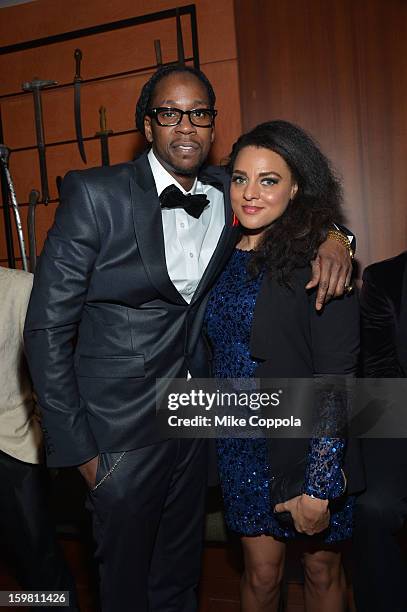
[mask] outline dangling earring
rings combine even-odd
[[[233,218],[232,227],[237,227],[239,225],[239,221],[235,213],[233,213]]]

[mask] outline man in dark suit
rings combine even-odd
[[[61,202],[37,269],[27,322],[25,336],[32,375],[43,413],[49,466],[77,465],[88,484],[100,570],[102,609],[111,612],[191,612],[196,609],[195,592],[199,576],[203,526],[207,458],[205,440],[160,440],[155,421],[155,387],[157,378],[207,377],[210,371],[200,332],[208,292],[233,248],[236,235],[228,199],[229,181],[221,168],[210,168],[198,175],[214,139],[215,94],[203,73],[189,68],[172,66],[160,69],[143,88],[137,106],[137,125],[152,146],[133,163],[69,173],[63,182]],[[333,240],[322,248],[333,253],[321,275],[321,295],[343,289],[349,268],[346,250]]]
[[[402,526],[407,516],[407,441],[403,439],[362,439],[362,447],[366,472],[367,491],[358,498],[355,516],[354,549],[355,571],[353,583],[356,603],[358,612],[405,612],[407,608],[407,564],[395,536]],[[364,376],[371,377],[398,378],[407,376],[407,251],[396,257],[371,265],[364,271],[361,295],[362,330],[362,354]]]

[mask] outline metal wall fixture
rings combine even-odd
[[[80,29],[0,47],[0,55],[6,55],[82,38],[167,19],[175,19],[177,39],[177,60],[167,64],[192,62],[194,68],[200,68],[196,12],[195,4],[188,5]],[[85,84],[98,82],[150,72],[163,64],[160,40],[156,39],[152,42],[155,50],[156,64],[125,71],[102,75],[87,79],[82,78],[77,70],[72,82],[49,85],[42,92],[42,96],[46,96],[51,90],[68,88],[77,89]],[[42,183],[46,176],[45,149],[76,143],[83,148],[85,142],[93,140],[101,140],[101,133],[106,139],[105,148],[107,143],[107,137],[112,138],[135,132],[134,128],[118,132],[113,132],[102,128],[95,136],[81,137],[81,143],[76,139],[52,142],[42,142],[42,138],[35,144],[23,147],[9,148],[10,155],[15,155],[23,151],[35,150],[39,151],[39,162],[42,166]],[[12,216],[10,212],[10,194],[6,176],[1,169],[1,186],[5,241],[6,241],[8,266],[14,268],[21,258],[15,255],[12,225]],[[32,246],[35,242],[35,207],[39,204],[37,191],[36,203],[34,207],[32,194],[27,202],[18,203],[20,207],[32,207],[28,216],[31,226],[28,231],[30,238],[30,268],[33,272],[35,265],[36,253],[32,251]],[[181,16],[189,16],[192,47],[192,56],[185,58],[181,20]],[[0,95],[0,105],[7,100],[29,94],[26,87],[26,91],[13,91]],[[41,202],[45,204],[59,202],[58,198],[51,200],[43,183]],[[4,143],[4,133],[0,107],[0,143]],[[105,151],[104,162],[108,161],[108,155]]]

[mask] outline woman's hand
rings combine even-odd
[[[312,268],[312,277],[306,286],[306,290],[318,286],[316,301],[316,310],[322,310],[324,303],[329,301],[332,297],[338,297],[342,295],[349,284],[352,272],[352,261],[348,249],[338,241],[329,238],[319,246],[316,258],[311,262]]]
[[[313,535],[324,530],[329,526],[330,516],[330,512],[328,506],[328,500],[319,499],[303,494],[287,501],[276,505],[274,509],[276,513],[287,511],[291,513],[295,528],[300,533],[304,533],[308,535]]]

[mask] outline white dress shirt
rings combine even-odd
[[[190,302],[217,245],[225,223],[223,192],[210,185],[203,184],[196,179],[190,191],[186,191],[169,173],[158,160],[151,149],[148,154],[148,158],[155,182],[158,195],[167,187],[172,184],[176,186],[185,194],[205,194],[210,202],[197,220],[182,209],[161,209],[162,217],[166,263],[169,276],[173,284],[186,301]]]

